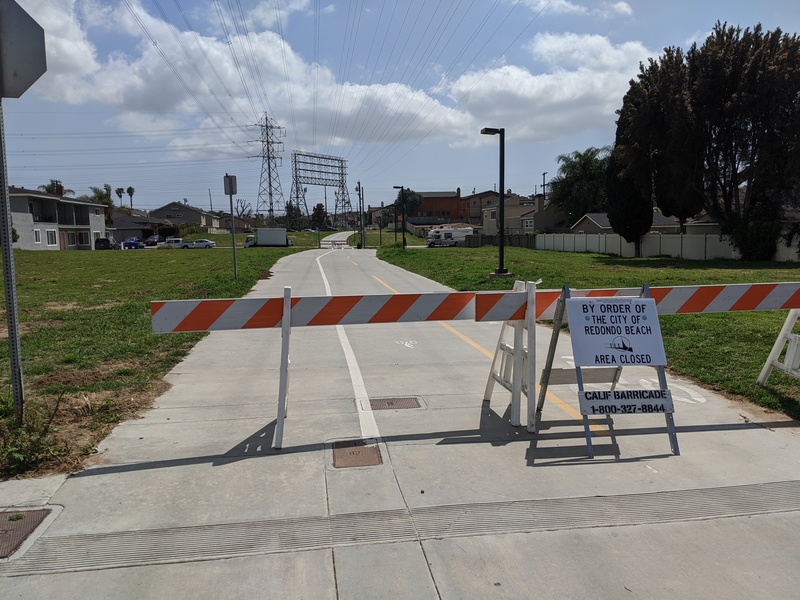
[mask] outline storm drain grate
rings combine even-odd
[[[333,445],[333,463],[334,467],[339,468],[382,465],[382,459],[378,445],[374,443],[369,443],[365,440],[348,440],[350,441],[335,442]]]
[[[370,399],[370,403],[372,410],[408,409],[420,408],[421,406],[419,400],[415,397],[401,397],[397,398],[388,398]]]
[[[24,511],[16,511],[0,512],[0,559],[7,558],[16,550],[39,525],[50,512],[47,508],[42,510]]]

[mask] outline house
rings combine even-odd
[[[606,213],[587,213],[571,227],[573,233],[591,234],[604,233],[614,233]],[[677,218],[664,216],[660,211],[653,212],[653,223],[649,231],[655,233],[680,233],[680,224]]]
[[[499,201],[499,192],[491,190],[466,196],[462,199],[467,205],[469,222],[477,225],[482,223],[484,209],[497,205]]]
[[[10,186],[8,190],[12,225],[19,237],[14,244],[15,248],[31,250],[54,250],[93,249],[95,239],[106,236],[105,214],[106,206],[90,200],[70,198],[41,191]]]
[[[170,225],[175,226],[183,224],[192,224],[201,226],[207,232],[211,234],[222,227],[219,216],[217,215],[189,205],[187,201],[182,202],[172,202],[164,206],[150,211],[150,217],[162,219]]]
[[[417,192],[423,199],[422,203],[410,214],[406,214],[406,220],[413,225],[435,225],[469,220],[468,207],[461,197],[459,187],[455,191],[435,192]]]
[[[527,197],[512,193],[510,189],[504,196],[504,218],[505,222],[504,231],[511,234],[534,233],[533,218],[536,211],[536,205]],[[498,233],[499,209],[499,196],[498,203],[490,203],[483,210],[482,223],[484,235],[494,235]]]
[[[163,219],[167,227],[176,227],[182,224],[198,225],[207,233],[222,233],[230,231],[231,223],[231,214],[209,212],[189,205],[187,200],[183,202],[172,202],[164,206],[150,211],[149,216],[152,218]],[[234,217],[236,231],[248,231],[252,228],[249,221],[240,217]]]
[[[144,240],[151,235],[158,234],[166,225],[165,220],[150,216],[146,211],[122,208],[115,208],[112,213],[110,230],[111,229],[115,238],[120,242],[129,237],[138,237]]]

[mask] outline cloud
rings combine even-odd
[[[619,15],[626,16],[632,16],[634,12],[628,3],[623,1],[613,2],[603,2],[597,7],[590,8],[581,4],[567,0],[527,0],[526,3],[534,13],[550,14],[555,15],[582,15],[591,16],[604,19],[609,19]]]
[[[638,64],[651,54],[641,43],[633,42],[615,45],[602,36],[569,34],[538,34],[529,46],[534,58],[548,65],[547,72],[537,74],[522,66],[506,65],[483,73],[472,71],[451,83],[450,94],[455,100],[461,98],[459,106],[476,120],[485,123],[505,123],[509,133],[513,130],[513,139],[521,141],[546,141],[592,129],[613,127],[616,109],[620,107],[630,79],[638,73]]]

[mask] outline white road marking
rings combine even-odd
[[[380,438],[380,434],[370,403],[359,365],[345,332],[343,326],[337,325],[336,329],[347,364],[355,396],[355,401],[358,412],[359,422],[362,438]],[[332,296],[332,292],[323,268],[321,264],[320,259],[334,251],[330,251],[320,256],[316,260],[328,296]]]

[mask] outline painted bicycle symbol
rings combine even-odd
[[[414,348],[417,343],[416,341],[412,340],[406,341],[398,340],[397,339],[396,344],[410,348]]]

